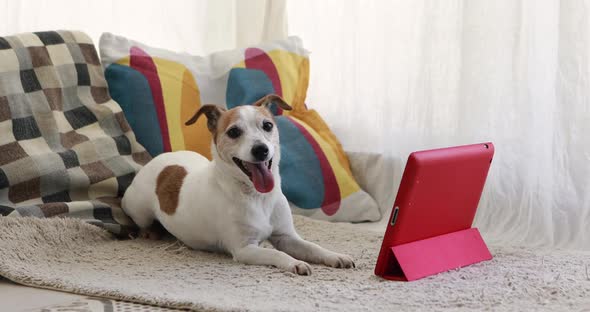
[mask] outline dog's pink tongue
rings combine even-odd
[[[261,193],[265,193],[269,192],[273,189],[274,185],[274,179],[270,170],[264,163],[255,163],[243,162],[246,164],[247,168],[251,173],[251,179],[257,191]]]

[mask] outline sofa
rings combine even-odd
[[[117,103],[110,98],[101,63],[90,39],[82,32],[51,31],[0,38],[0,100],[4,100],[0,109],[4,111],[1,145],[8,154],[1,162],[2,173],[9,183],[1,186],[8,193],[0,193],[3,215],[26,217],[73,217],[101,227],[121,237],[128,236],[133,226],[128,219],[121,215],[119,200],[132,176],[150,157],[139,142]],[[389,214],[395,193],[394,168],[399,162],[381,155],[355,152],[346,154],[355,181],[378,204],[378,217],[372,222],[354,222],[357,228],[382,232]],[[85,304],[86,296],[28,287],[16,284],[5,278],[0,278],[0,301],[4,306],[33,311],[56,304]],[[65,179],[71,183],[61,189],[56,188]],[[12,165],[19,162],[30,165],[30,169]],[[92,145],[95,152],[86,150]],[[64,162],[56,165],[56,159]],[[103,174],[106,168],[111,174]],[[15,206],[9,206],[15,202],[21,202]]]

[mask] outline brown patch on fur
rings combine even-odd
[[[228,139],[224,139],[225,133],[231,125],[235,123],[240,117],[239,110],[244,108],[244,106],[238,106],[227,111],[222,114],[217,122],[217,126],[214,133],[212,132],[216,151],[220,156],[223,160],[223,155],[225,154],[228,147],[233,145],[233,140]]]
[[[283,98],[278,95],[274,94],[269,94],[261,98],[251,105],[255,106],[266,107],[267,107],[271,104],[274,103],[284,110],[292,110],[292,108]]]
[[[186,127],[193,124],[198,120],[200,116],[204,114],[207,118],[207,127],[211,134],[215,143],[217,142],[218,123],[221,118],[227,111],[226,109],[212,104],[208,104],[201,107],[189,120],[185,122]]]
[[[216,131],[217,127],[217,123],[219,118],[226,110],[226,109],[212,104],[208,104],[201,107],[189,120],[185,122],[186,127],[193,124],[198,120],[201,115],[206,115],[207,119],[207,127],[212,133]]]
[[[222,134],[226,131],[228,126],[236,121],[239,117],[238,110],[241,107],[236,107],[234,108],[229,110],[223,114],[221,116],[218,122],[217,133],[218,134]]]
[[[274,116],[270,110],[264,107],[256,106],[255,107],[259,113],[267,117],[268,117],[269,120],[274,121]]]
[[[160,173],[157,178],[156,192],[159,202],[161,211],[169,215],[174,214],[179,202],[179,196],[182,185],[187,173],[186,169],[184,167],[177,165],[171,165],[165,167]]]

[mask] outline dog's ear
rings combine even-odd
[[[268,108],[269,105],[273,103],[277,104],[278,106],[284,110],[292,110],[292,108],[283,98],[278,95],[274,94],[270,94],[263,97],[254,103],[253,105]]]
[[[210,132],[215,133],[217,129],[217,123],[222,113],[226,111],[225,109],[220,107],[216,105],[209,104],[203,106],[197,111],[193,117],[186,121],[185,125],[190,125],[196,122],[203,113],[207,118],[207,126]]]

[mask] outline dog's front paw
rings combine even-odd
[[[138,235],[138,238],[153,240],[160,240],[162,236],[162,233],[156,230],[152,229],[141,229]]]
[[[330,253],[324,260],[324,264],[331,267],[338,268],[355,268],[355,264],[353,260],[350,256],[342,254],[334,253]]]
[[[303,261],[295,261],[287,267],[286,270],[293,273],[300,275],[311,275],[312,271],[311,266],[307,263]]]

